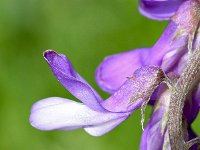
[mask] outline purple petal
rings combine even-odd
[[[160,20],[166,20],[170,19],[171,16],[174,15],[174,14],[178,8],[185,0],[140,0],[139,10],[141,14],[151,19]]]
[[[140,68],[143,64],[143,60],[144,56],[148,49],[138,49],[136,50],[127,52],[120,54],[113,55],[105,58],[104,60],[99,66],[96,71],[96,80],[99,86],[104,90],[110,93],[112,93],[118,89],[127,79],[127,77],[129,77],[133,74],[136,69]]]
[[[101,103],[102,99],[92,87],[75,71],[71,63],[68,59],[68,58],[61,54],[57,54],[56,52],[51,50],[46,50],[48,51],[44,52],[44,57],[49,65],[52,71],[60,83],[72,94],[78,99],[91,108],[95,110],[102,110],[102,108],[99,103],[100,101]]]
[[[156,112],[151,116],[151,119],[147,126],[146,126],[144,131],[143,132],[140,147],[141,150],[161,150],[163,145],[164,139],[165,130],[162,131],[162,123],[163,111],[165,110],[160,110]]]
[[[109,98],[101,103],[104,108],[112,112],[128,112],[131,114],[136,109],[140,107],[143,103],[149,99],[152,93],[159,83],[162,81],[163,73],[159,68],[151,66],[145,66],[135,71],[133,78],[128,79],[117,92],[116,92]],[[125,117],[114,120],[111,122],[102,125],[92,126],[94,127],[85,128],[86,131],[90,134],[95,136],[99,136],[108,132],[127,118],[129,117],[125,115]],[[137,98],[131,104],[130,101],[135,97]],[[153,81],[158,81],[156,82],[151,82]],[[155,86],[154,88],[149,88],[152,87]]]
[[[120,89],[115,92],[112,96],[102,103],[102,106],[106,109],[113,112],[125,112],[134,111],[134,110],[139,108],[144,103],[146,99],[144,99],[140,97],[135,100],[134,103],[130,104],[130,102],[132,98],[138,92],[138,88],[136,84],[132,83],[134,82],[129,80],[122,85]]]
[[[189,38],[191,38],[193,32],[195,32],[199,22],[199,16],[197,16],[196,10],[199,4],[197,1],[185,1],[177,11],[177,12],[172,18],[170,23],[163,34],[154,46],[150,51],[148,57],[154,57],[154,59],[150,59],[145,62],[149,64],[160,63],[161,68],[166,72],[176,71],[177,73],[177,67],[180,62],[182,57],[189,57],[187,56],[188,50],[188,43],[192,41],[189,41]],[[196,41],[195,39],[195,43],[193,46],[195,47],[195,44],[198,43],[198,38]],[[180,70],[178,67],[178,74]],[[183,68],[184,64],[180,67]]]
[[[131,112],[140,107],[144,102],[149,100],[151,96],[154,91],[163,80],[165,76],[163,72],[160,68],[153,66],[144,66],[144,67],[137,69],[134,73],[132,77],[128,78],[128,80],[109,98],[106,101],[102,102],[102,106],[108,110],[112,112],[127,112],[131,111]]]
[[[152,59],[146,59],[146,64],[151,65],[156,65],[161,67],[165,72],[169,72],[174,71],[175,66],[180,58],[187,52],[187,48],[188,38],[189,34],[184,34],[181,36],[178,35],[180,31],[179,30],[177,27],[177,25],[172,21],[171,21],[165,30],[165,31],[157,42],[150,50],[148,54],[148,58],[154,58]]]
[[[126,77],[130,76],[136,69],[144,65],[151,65],[160,66],[164,71],[169,72],[173,71],[176,67],[177,61],[178,60],[187,52],[185,47],[187,46],[188,36],[190,34],[185,34],[182,36],[178,36],[179,30],[176,24],[172,21],[171,21],[165,31],[157,42],[152,48],[146,49],[138,49],[131,51],[111,56],[107,57],[99,66],[96,72],[96,80],[100,87],[104,90],[110,93],[112,93],[118,89],[126,80]]]
[[[30,120],[31,125],[36,128],[42,130],[53,130],[57,129],[64,130],[70,130],[80,128],[90,127],[107,124],[108,123],[113,121],[114,120],[120,119],[128,116],[128,114],[126,113],[113,113],[106,111],[95,111],[89,108],[81,103],[75,102],[67,99],[55,97],[50,98],[44,99],[34,104],[31,111]],[[112,124],[114,129],[115,124]],[[101,131],[104,132],[106,131]]]

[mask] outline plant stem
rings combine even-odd
[[[200,48],[197,48],[193,53],[189,59],[189,60],[184,70],[176,84],[171,96],[169,109],[168,128],[170,141],[170,145],[172,150],[186,150],[189,148],[185,143],[183,135],[182,126],[182,118],[184,103],[187,96],[195,87],[198,83],[200,79]]]

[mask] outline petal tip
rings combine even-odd
[[[43,53],[43,57],[47,60],[51,57],[57,55],[58,53],[56,51],[52,50],[48,49],[50,50],[45,50]]]
[[[35,128],[39,130],[48,130],[44,128],[39,125],[38,125],[37,121],[35,121],[34,113],[31,113],[30,117],[29,118],[30,125]]]

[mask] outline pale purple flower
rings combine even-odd
[[[83,103],[72,101],[72,100],[56,97],[52,97],[41,100],[34,104],[31,111],[30,122],[32,126],[41,130],[69,130],[81,128],[84,128],[86,132],[94,136],[98,136],[102,135],[106,133],[114,128],[123,121],[128,118],[131,113],[136,109],[140,107],[143,103],[149,99],[154,90],[160,83],[163,79],[165,77],[162,71],[157,67],[149,66],[143,67],[135,71],[133,75],[129,78],[127,80],[111,97],[104,101],[90,85],[75,71],[73,67],[68,58],[61,54],[57,54],[55,51],[49,50],[44,53],[44,56],[52,71],[60,83],[73,95]]]
[[[41,100],[34,104],[31,111],[30,121],[32,126],[41,130],[71,130],[80,128],[84,128],[86,132],[94,136],[100,136],[110,131],[130,116],[135,110],[139,108],[150,99],[154,109],[149,121],[143,132],[140,147],[141,150],[159,150],[163,149],[170,150],[169,138],[167,125],[169,104],[171,92],[165,85],[158,86],[166,77],[165,72],[171,81],[175,83],[178,77],[181,73],[190,55],[191,50],[194,49],[200,45],[200,32],[195,32],[199,22],[195,15],[196,7],[200,8],[200,4],[196,5],[197,1],[193,0],[189,1],[181,0],[141,0],[139,9],[142,14],[150,18],[160,20],[165,20],[171,17],[170,22],[166,29],[157,42],[152,48],[142,48],[107,57],[100,65],[96,72],[96,78],[97,82],[102,89],[112,94],[105,102],[98,94],[74,69],[68,58],[51,50],[45,51],[44,56],[52,71],[60,83],[73,95],[82,102],[77,102],[67,99],[56,97],[52,97]],[[185,142],[197,136],[190,127],[196,117],[199,111],[200,102],[198,99],[200,95],[200,87],[198,86],[187,98],[183,112],[184,128],[186,135],[184,135]],[[190,150],[197,150],[196,144]]]

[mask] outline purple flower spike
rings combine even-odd
[[[139,10],[141,14],[151,19],[160,20],[169,20],[172,15],[174,15],[174,14],[178,8],[185,0],[140,0]]]
[[[163,80],[165,76],[161,69],[157,67],[153,66],[146,66],[136,70],[134,74],[129,78],[127,80],[111,97],[104,101],[100,97],[94,89],[76,72],[68,59],[64,55],[56,53],[55,51],[49,50],[44,53],[44,56],[51,69],[54,74],[64,87],[83,103],[76,102],[71,100],[62,98],[54,97],[48,98],[41,100],[33,105],[31,112],[30,121],[31,125],[41,130],[71,130],[80,128],[84,128],[86,132],[94,136],[100,136],[108,132],[114,128],[118,125],[123,121],[128,118],[133,111],[138,108],[146,101],[148,101],[151,95],[156,88]]]

